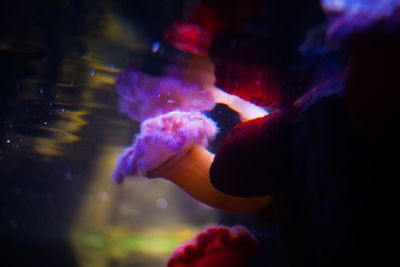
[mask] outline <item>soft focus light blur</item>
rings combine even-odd
[[[211,33],[200,25],[196,24],[192,22],[180,21],[176,21],[170,26],[165,30],[165,37],[168,43],[170,44],[180,51],[189,53],[195,55],[206,55],[210,46],[212,39]]]
[[[384,16],[390,13],[392,9],[396,6],[400,5],[400,0],[322,0],[321,2],[322,6],[326,11],[331,12],[347,13],[348,14],[367,13],[370,15],[375,14]]]
[[[4,183],[4,199],[14,198],[18,204],[10,205],[10,212],[5,215],[11,238],[27,235],[27,240],[39,248],[48,239],[55,243],[71,244],[78,267],[136,266],[163,267],[168,256],[177,245],[193,236],[204,225],[215,222],[215,211],[200,204],[170,182],[162,180],[127,184],[122,188],[115,187],[111,179],[117,157],[123,145],[128,144],[137,130],[137,124],[117,112],[118,95],[114,87],[116,76],[134,62],[139,69],[145,64],[156,64],[156,60],[170,55],[162,54],[162,44],[146,39],[133,23],[114,13],[112,1],[100,1],[83,12],[87,19],[77,18],[82,27],[80,34],[55,30],[64,25],[54,24],[54,29],[43,29],[41,25],[32,25],[36,35],[44,38],[20,40],[1,39],[0,52],[20,60],[24,64],[14,63],[16,82],[8,90],[16,96],[10,100],[10,112],[4,122],[4,137],[0,151],[0,160]],[[145,57],[151,52],[158,58],[150,62]],[[51,34],[52,44],[46,43],[46,34]]]
[[[196,225],[189,222],[185,214],[191,211],[182,208],[190,204],[192,211],[197,209],[198,215],[202,214],[204,223],[212,223],[214,216],[214,211],[210,209],[205,209],[195,203],[196,201],[187,196],[183,192],[170,182],[159,179],[155,180],[145,180],[133,183],[125,183],[123,187],[116,187],[110,179],[115,166],[115,160],[121,148],[117,147],[104,147],[103,152],[95,158],[92,168],[91,184],[86,192],[75,218],[75,222],[70,232],[70,237],[81,267],[108,266],[107,262],[114,260],[121,262],[131,260],[137,263],[146,259],[156,266],[161,266],[166,260],[174,248],[197,233],[202,225]]]

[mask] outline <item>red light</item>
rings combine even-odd
[[[201,26],[197,24],[192,22],[180,21],[176,21],[170,26],[165,30],[165,37],[168,43],[177,49],[181,51],[189,53],[195,55],[206,55],[210,46],[212,39],[211,33]]]
[[[231,94],[238,96],[259,106],[276,107],[279,103],[281,95],[280,85],[278,73],[274,68],[257,65],[242,64],[238,63],[225,64],[216,62],[215,68],[216,82],[216,86]]]

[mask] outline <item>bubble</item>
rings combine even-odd
[[[101,201],[108,201],[109,197],[109,194],[106,192],[99,192],[98,196]]]
[[[71,172],[65,172],[64,175],[65,179],[70,180],[72,179],[72,175]]]
[[[166,209],[168,206],[168,202],[167,200],[163,198],[160,198],[156,200],[156,206],[160,209]]]
[[[154,53],[159,51],[160,46],[160,42],[156,41],[154,42],[153,42],[151,50],[153,51],[151,52],[155,52]]]

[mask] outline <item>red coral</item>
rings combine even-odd
[[[194,240],[184,243],[179,247],[175,251],[170,258],[167,265],[169,267],[184,267],[188,266],[199,267],[206,266],[210,267],[217,266],[221,266],[240,267],[245,266],[248,258],[258,252],[259,248],[256,240],[247,229],[241,226],[228,227],[220,226],[213,226],[205,229],[196,236]]]

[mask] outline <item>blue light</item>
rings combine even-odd
[[[152,52],[156,53],[156,51],[157,53],[160,47],[160,42],[156,41],[154,42],[153,42],[151,50],[152,50]]]
[[[343,12],[349,14],[349,15],[361,13],[365,13],[374,14],[380,16],[384,16],[393,12],[394,8],[400,5],[400,0],[321,0],[321,4],[326,11],[331,12]]]

